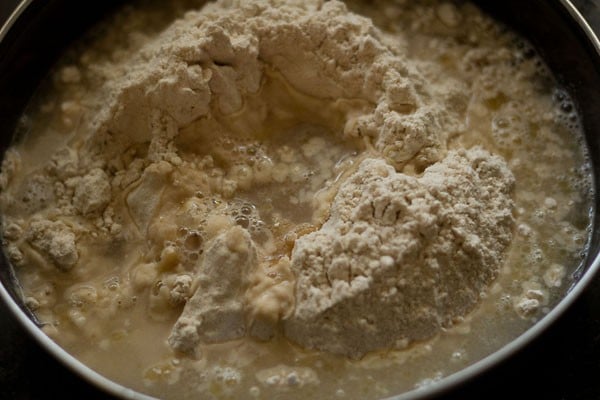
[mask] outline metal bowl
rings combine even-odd
[[[0,31],[0,128],[0,153],[10,145],[21,114],[34,91],[64,49],[88,28],[124,0],[111,0],[84,2],[73,0],[23,0]],[[574,99],[581,117],[586,139],[593,165],[594,187],[599,188],[600,161],[600,116],[598,112],[600,87],[600,42],[581,15],[569,0],[507,0],[500,2],[483,1],[476,1],[484,10],[528,38],[540,53],[562,85]],[[530,343],[559,318],[573,304],[593,278],[600,264],[600,230],[594,227],[587,258],[573,277],[573,284],[559,303],[537,323],[520,336],[494,353],[466,368],[426,388],[396,396],[397,400],[419,399],[437,397],[499,364]],[[35,318],[24,305],[18,293],[19,287],[12,269],[4,255],[0,253],[0,297],[25,330],[49,353],[85,380],[111,394],[126,399],[149,399],[151,398],[115,383],[95,372],[70,355],[45,335],[39,328]],[[593,224],[597,228],[599,215],[594,213]],[[596,192],[594,204],[595,209],[600,199]]]

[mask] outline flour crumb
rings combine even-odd
[[[30,224],[25,233],[26,241],[35,249],[41,252],[49,258],[54,264],[58,268],[65,271],[73,268],[77,262],[79,257],[75,242],[75,235],[67,225],[60,221],[38,220],[33,220]]]
[[[564,278],[566,274],[565,266],[558,264],[554,263],[548,267],[543,276],[543,280],[547,287],[552,288],[560,287]]]
[[[280,390],[287,391],[302,387],[308,385],[318,385],[320,382],[317,374],[313,369],[305,367],[295,367],[284,365],[279,365],[274,367],[261,370],[256,373],[256,378],[263,386],[270,387],[275,387]]]
[[[524,283],[525,288],[521,296],[515,300],[514,306],[515,310],[520,317],[524,319],[534,318],[537,314],[543,305],[547,304],[547,293],[541,289],[537,283]]]
[[[96,168],[81,178],[75,189],[73,203],[76,208],[84,215],[103,210],[107,206],[111,199],[111,188],[108,176],[102,169]]]

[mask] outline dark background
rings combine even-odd
[[[511,399],[588,400],[600,399],[600,276],[597,276],[584,293],[560,320],[530,345],[513,357],[477,378],[441,397],[451,400],[486,399]],[[0,305],[0,399],[53,399],[57,398],[110,399],[112,398],[87,384],[52,358],[31,339],[27,335],[1,302]],[[578,7],[596,31],[600,33],[600,0],[573,0],[574,4]],[[0,24],[8,17],[17,3],[17,0],[0,0]]]

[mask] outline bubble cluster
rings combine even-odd
[[[527,133],[527,124],[518,113],[510,111],[497,115],[492,121],[492,135],[497,146],[504,149],[510,149],[519,144],[522,136],[523,138]]]
[[[205,235],[204,231],[199,227],[195,229],[184,227],[180,227],[177,232],[177,238],[175,243],[182,253],[185,259],[189,260],[190,264],[198,260],[204,251]]]
[[[227,177],[235,181],[240,189],[244,190],[248,190],[255,184],[268,183],[271,179],[271,174],[274,163],[268,155],[265,145],[256,141],[226,136],[218,139],[215,148],[217,153],[220,153],[218,158],[227,160]]]
[[[516,40],[514,54],[514,61],[516,65],[518,65],[526,61],[531,60],[538,61],[539,56],[535,48],[528,42],[519,38]]]
[[[544,90],[549,85],[554,85],[554,79],[551,71],[541,57],[537,50],[528,41],[521,38],[515,38],[512,55],[511,63],[514,68],[532,68],[532,74],[535,79],[533,83]]]
[[[581,126],[580,124],[580,120],[576,105],[568,93],[563,88],[556,88],[552,94],[552,98],[554,105],[554,113],[555,121],[570,130],[579,130]]]
[[[236,199],[229,204],[225,213],[230,216],[235,222],[239,226],[249,231],[254,240],[260,243],[265,242],[270,237],[270,233],[266,227],[265,223],[261,218],[258,210],[255,205],[249,202],[238,199]]]

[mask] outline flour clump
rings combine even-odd
[[[243,337],[246,333],[244,308],[245,306],[244,293],[248,286],[249,276],[257,263],[256,251],[247,232],[241,228],[236,226],[216,238],[208,250],[199,273],[199,285],[193,296],[188,300],[181,316],[175,326],[169,339],[171,346],[180,351],[191,351],[200,341],[207,342],[222,342]]]
[[[473,149],[468,151],[450,152],[444,160],[426,169],[422,177],[416,178],[399,173],[381,160],[368,159],[362,162],[357,172],[348,178],[340,188],[332,205],[330,218],[319,231],[303,236],[297,241],[292,255],[293,269],[297,276],[295,313],[285,322],[286,336],[303,345],[353,357],[359,357],[375,349],[404,347],[410,342],[427,339],[468,313],[479,301],[481,293],[497,275],[502,264],[502,255],[511,241],[513,225],[511,194],[515,179],[502,160],[480,149]]]
[[[67,225],[60,221],[54,221],[39,219],[35,219],[30,224],[25,233],[26,240],[33,248],[49,258],[50,261],[58,268],[62,270],[68,270],[74,267],[78,260],[78,252],[75,241],[75,235]]]

